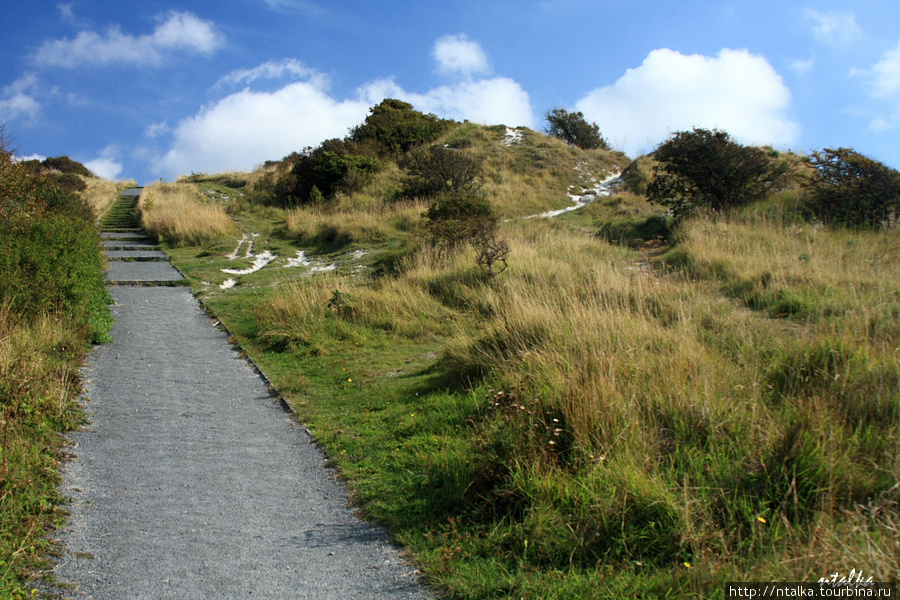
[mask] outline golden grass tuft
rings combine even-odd
[[[338,198],[334,206],[324,207],[314,206],[294,208],[287,211],[285,215],[284,234],[302,245],[336,244],[345,245],[351,243],[366,245],[381,244],[416,230],[427,205],[421,202],[401,202],[395,203],[375,201],[360,205],[345,206],[340,203],[346,198]]]
[[[117,194],[126,188],[136,186],[136,183],[132,180],[117,182],[105,179],[94,177],[87,177],[82,178],[88,187],[80,193],[82,197],[92,208],[98,217],[107,211],[112,204]]]
[[[143,226],[150,234],[174,246],[191,245],[200,245],[213,241],[241,235],[238,228],[222,207],[205,198],[193,184],[175,184],[157,183],[144,189],[137,205]]]

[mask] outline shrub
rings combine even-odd
[[[496,225],[497,219],[486,199],[475,195],[446,194],[439,197],[424,214],[426,221],[426,228],[432,243],[443,250],[453,250],[463,245],[473,237],[477,229],[492,224]]]
[[[62,173],[81,175],[85,177],[94,177],[95,175],[86,167],[83,164],[73,160],[66,156],[52,157],[46,159],[41,163],[44,170],[49,170],[58,171]]]
[[[773,160],[763,149],[737,144],[725,131],[694,128],[690,131],[677,132],[654,151],[653,156],[659,164],[653,168],[653,179],[647,187],[647,196],[650,201],[665,206],[678,218],[702,208],[717,211],[746,204],[762,198],[779,182],[787,169],[786,164]]]
[[[600,134],[599,126],[595,123],[588,123],[582,112],[569,112],[561,108],[556,108],[546,113],[545,117],[548,124],[546,131],[548,135],[561,139],[570,144],[583,149],[599,149],[610,150],[609,146],[606,140]]]
[[[408,175],[402,183],[404,196],[413,197],[431,198],[444,193],[455,194],[472,194],[478,192],[483,185],[482,165],[484,161],[466,152],[437,146],[433,146],[425,150],[411,152],[400,164],[407,169]]]
[[[294,187],[289,192],[294,204],[306,204],[321,199],[330,200],[338,191],[351,192],[360,189],[367,176],[378,171],[380,166],[376,159],[357,153],[354,144],[337,139],[332,139],[324,142],[314,150],[304,152],[293,166],[291,172],[294,178]]]
[[[432,114],[424,114],[413,109],[411,104],[395,99],[385,99],[378,105],[372,108],[364,123],[352,129],[350,139],[355,142],[372,147],[378,154],[396,157],[407,152],[417,145],[433,142],[452,125],[452,121],[440,119]]]
[[[874,226],[895,218],[900,207],[900,172],[851,149],[844,148],[832,149],[826,148],[811,155],[809,162],[816,170],[816,174],[807,184],[812,192],[811,207],[816,216],[825,221],[840,224],[860,226]]]
[[[437,199],[425,213],[427,231],[431,242],[438,250],[440,254],[446,256],[468,243],[476,252],[476,264],[484,269],[489,276],[497,275],[492,268],[498,262],[502,262],[506,269],[506,260],[510,251],[508,243],[499,237],[499,222],[486,198],[472,194],[444,194]]]
[[[27,321],[43,313],[58,312],[72,317],[74,322],[88,326],[95,311],[104,309],[102,302],[98,305],[95,298],[107,299],[101,260],[99,236],[93,226],[94,214],[90,207],[78,196],[64,191],[28,167],[14,162],[4,140],[0,137],[0,228],[4,232],[0,239],[0,303]]]

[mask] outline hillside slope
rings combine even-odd
[[[288,174],[284,163],[252,174],[197,176],[184,180],[230,213],[244,233],[195,246],[171,244],[170,252],[199,295],[264,371],[348,479],[365,514],[386,525],[435,584],[453,598],[722,597],[727,581],[808,581],[861,568],[876,580],[897,580],[900,555],[897,523],[900,425],[900,368],[896,359],[900,305],[900,247],[897,231],[853,232],[805,224],[772,207],[793,201],[800,192],[791,189],[729,215],[690,218],[674,230],[662,211],[632,193],[606,197],[555,218],[526,218],[569,206],[575,196],[628,165],[624,155],[597,150],[583,151],[529,130],[510,136],[505,127],[449,126],[432,143],[483,159],[483,193],[497,215],[498,236],[508,244],[507,270],[487,273],[472,247],[434,248],[428,243],[426,213],[436,200],[403,196],[408,174],[401,156],[386,159],[351,188],[295,207],[273,201],[271,173]]]

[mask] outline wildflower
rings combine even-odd
[[[757,521],[763,524],[767,524],[767,520],[761,516],[757,516]]]
[[[690,562],[685,561],[684,563],[683,563],[686,568],[690,569],[691,567],[692,566]]]
[[[353,381],[352,378],[348,378],[348,382],[352,382]]]

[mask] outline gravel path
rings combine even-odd
[[[383,532],[359,520],[348,506],[345,492],[306,431],[286,414],[249,363],[238,355],[186,287],[114,286],[114,341],[93,350],[85,370],[89,426],[71,436],[73,459],[64,464],[62,492],[72,499],[68,524],[58,535],[66,547],[56,566],[57,581],[74,587],[60,592],[67,597],[123,600],[274,598],[281,599],[424,599],[432,597]],[[160,263],[123,263],[135,269]]]

